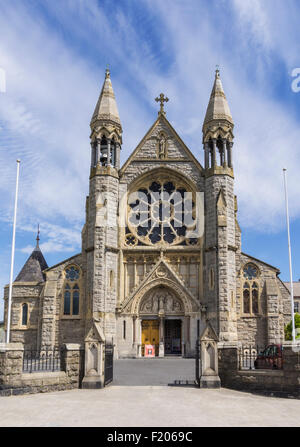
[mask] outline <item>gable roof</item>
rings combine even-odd
[[[294,297],[300,297],[300,280],[297,282],[293,282],[293,293]],[[290,282],[284,282],[283,284],[285,285],[289,292],[290,292]]]
[[[56,264],[49,267],[47,267],[46,271],[50,271],[50,270],[59,266],[65,263],[70,261],[75,258],[81,255],[83,253],[80,253],[76,254]]]
[[[278,268],[271,265],[265,262],[250,255],[243,252],[241,254],[253,260],[261,263],[273,269],[278,273],[276,274],[280,274],[280,270]]]
[[[127,160],[123,165],[120,170],[120,175],[124,172],[129,164],[133,161],[136,155],[150,135],[154,129],[158,124],[161,121],[169,128],[170,132],[173,136],[179,143],[185,152],[188,158],[189,159],[194,162],[201,171],[203,170],[203,167],[183,141],[177,133],[173,127],[167,119],[164,114],[160,114],[156,120],[139,143]]]

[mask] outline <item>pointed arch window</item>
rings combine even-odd
[[[75,266],[70,266],[65,271],[65,276],[63,309],[63,316],[79,316],[80,312],[80,270]]]
[[[248,283],[246,283],[244,284],[243,297],[243,309],[244,313],[249,314],[250,312],[250,287]]]
[[[22,306],[22,326],[27,326],[28,322],[28,304],[26,303],[25,302]]]
[[[108,142],[106,137],[104,135],[101,140],[100,151],[101,155],[100,156],[100,162],[102,166],[107,166],[108,162]]]
[[[249,263],[244,266],[243,271],[243,276],[245,280],[243,287],[243,314],[254,315],[258,315],[260,312],[260,297],[258,281],[257,281],[259,273],[258,267],[251,263]]]
[[[259,312],[258,294],[258,285],[255,283],[253,283],[252,286],[252,313],[254,314],[258,314]]]

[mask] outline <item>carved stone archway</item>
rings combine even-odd
[[[199,306],[195,299],[183,290],[183,287],[179,284],[173,281],[167,277],[161,277],[150,281],[143,286],[135,295],[130,303],[128,303],[127,308],[130,313],[134,315],[138,315],[140,311],[141,304],[149,293],[151,294],[152,291],[157,288],[163,288],[165,289],[182,303],[183,309],[182,314],[188,314],[199,311]]]
[[[161,285],[159,285],[147,291],[141,300],[139,307],[138,312],[140,316],[153,315],[161,315],[184,316],[185,310],[184,305],[182,301],[173,290],[168,287]]]

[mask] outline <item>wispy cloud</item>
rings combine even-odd
[[[0,2],[0,67],[6,71],[6,94],[0,92],[0,219],[4,228],[11,221],[16,167],[15,160],[21,158],[20,194],[18,215],[19,253],[28,253],[33,246],[32,235],[38,222],[46,229],[41,244],[43,251],[58,255],[80,250],[80,232],[84,219],[85,198],[87,194],[90,157],[89,136],[89,121],[99,94],[106,64],[111,66],[112,78],[124,131],[121,157],[124,162],[156,117],[155,97],[162,91],[170,98],[166,115],[198,159],[202,162],[201,128],[212,85],[215,65],[220,63],[222,80],[235,123],[234,157],[240,221],[244,227],[267,232],[281,230],[284,220],[281,167],[288,167],[291,215],[294,219],[300,216],[298,169],[300,160],[297,145],[300,135],[298,120],[300,95],[293,94],[290,88],[292,64],[299,64],[299,7],[297,2],[272,0],[191,1],[183,2],[175,0],[113,1],[102,0],[47,2]],[[1,242],[7,250],[10,245],[6,239]]]

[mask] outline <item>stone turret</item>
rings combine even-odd
[[[217,172],[223,172],[225,169],[228,175],[233,175],[232,153],[233,139],[233,129],[234,125],[228,103],[225,95],[220,77],[219,69],[216,69],[215,79],[205,117],[203,125],[203,140],[205,155],[205,169],[211,169],[207,171],[207,175],[211,175]],[[217,157],[219,154],[219,160]]]
[[[39,244],[39,231],[36,240],[36,246],[24,265],[14,282],[27,282],[44,281],[44,276],[43,272],[48,266],[46,261],[40,249]]]
[[[113,169],[117,171],[120,167],[120,152],[122,141],[122,128],[117,105],[110,77],[110,73],[109,69],[106,69],[105,80],[90,123],[91,131],[91,145],[92,149],[91,160],[91,166],[92,174],[103,167],[108,168],[108,172]]]
[[[203,125],[203,140],[205,155],[205,202],[206,214],[205,237],[205,293],[208,316],[221,341],[233,341],[237,339],[236,313],[236,218],[235,214],[236,206],[234,191],[234,183],[232,158],[233,122],[225,94],[221,82],[219,70],[216,70],[215,79],[209,101]]]
[[[117,296],[118,260],[118,228],[119,176],[120,152],[122,140],[122,128],[119,116],[118,109],[110,77],[110,73],[107,68],[103,86],[94,112],[91,121],[91,144],[92,150],[89,192],[86,203],[86,222],[82,234],[82,250],[85,267],[87,272],[86,289],[88,301],[87,320],[87,332],[93,322],[98,321],[105,337],[109,339],[115,336],[116,317],[115,315]]]

